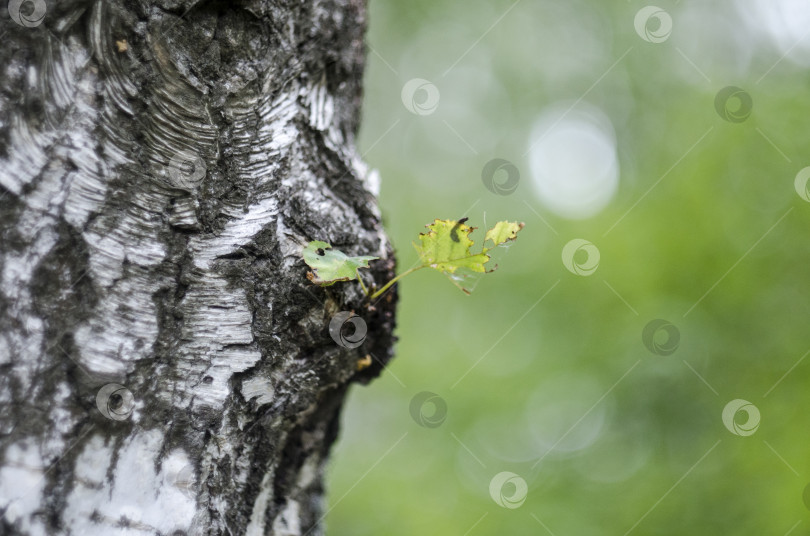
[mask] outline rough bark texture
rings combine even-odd
[[[393,275],[394,263],[376,205],[377,182],[358,158],[354,144],[358,123],[364,53],[365,6],[362,0],[128,1],[49,0],[42,24],[26,26],[13,20],[14,0],[0,17],[0,344],[0,535],[313,534],[322,533],[324,463],[337,433],[339,412],[349,383],[371,379],[391,356],[394,293],[369,308],[355,282],[321,288],[310,285],[300,254],[304,242],[320,238],[350,253],[379,255],[365,282],[379,285]],[[335,343],[327,330],[332,316],[341,310],[358,312],[369,328],[364,346],[350,350]],[[37,2],[22,3],[23,22],[36,16]],[[374,356],[373,365],[358,371],[366,355]]]

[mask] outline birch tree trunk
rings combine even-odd
[[[364,59],[365,4],[362,0],[242,0],[237,2],[178,0],[11,0],[0,17],[0,370],[0,535],[320,535],[324,510],[323,468],[338,430],[339,412],[349,384],[374,378],[392,353],[395,295],[391,293],[369,308],[356,282],[313,288],[299,252],[308,240],[323,239],[347,252],[379,256],[365,282],[378,286],[393,275],[394,261],[376,209],[377,176],[367,172],[355,149]],[[329,321],[340,311],[354,311],[368,327],[363,345],[353,349],[330,336]]]

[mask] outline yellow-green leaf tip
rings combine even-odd
[[[517,237],[517,233],[523,228],[525,224],[521,222],[515,222],[501,221],[488,230],[485,237],[485,241],[493,241],[493,247],[498,246],[508,241],[514,241]]]

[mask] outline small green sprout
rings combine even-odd
[[[348,281],[357,279],[366,294],[369,294],[357,272],[361,268],[369,268],[368,262],[379,259],[379,257],[368,256],[350,257],[341,251],[332,248],[330,244],[320,241],[310,241],[303,251],[303,257],[307,265],[314,270],[307,274],[308,279],[316,284],[327,286],[339,281]]]
[[[322,286],[327,286],[339,281],[358,280],[365,294],[372,299],[377,298],[403,277],[422,268],[430,267],[452,277],[459,268],[479,273],[492,272],[495,268],[487,270],[486,265],[491,259],[487,252],[517,238],[517,233],[524,227],[524,223],[501,221],[487,231],[481,251],[473,254],[470,250],[474,243],[468,236],[476,228],[466,225],[467,217],[460,220],[437,220],[426,226],[430,231],[419,235],[420,244],[413,243],[419,257],[419,264],[393,278],[378,290],[370,293],[359,274],[359,268],[369,268],[368,263],[379,257],[365,256],[351,257],[338,250],[332,249],[330,244],[320,241],[309,242],[302,252],[306,264],[314,271],[307,274],[309,280]],[[460,289],[469,294],[468,290],[461,287],[451,279]],[[491,242],[491,246],[487,247],[487,242]]]

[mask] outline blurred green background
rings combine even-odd
[[[479,242],[487,225],[503,218],[527,223],[518,241],[498,255],[499,270],[475,281],[472,296],[464,295],[438,272],[422,270],[401,282],[397,356],[380,379],[351,393],[329,473],[327,531],[330,535],[553,534],[759,535],[810,534],[810,501],[802,498],[810,479],[808,393],[810,335],[808,328],[810,196],[797,174],[809,164],[810,6],[805,2],[755,0],[736,2],[658,2],[659,11],[638,2],[371,0],[361,153],[382,177],[381,206],[403,271],[417,260],[411,242],[432,219],[469,217]],[[481,169],[495,157],[510,161],[520,172],[516,191],[502,196],[485,188]],[[586,239],[599,250],[599,265],[590,275],[577,275],[563,265],[562,248],[573,239]],[[745,399],[762,415],[758,425],[741,409],[725,425],[721,416],[727,403]],[[642,331],[655,318],[670,322],[645,344]],[[417,407],[412,418],[411,401],[422,391],[438,396]],[[528,484],[524,503],[519,479],[492,480],[506,470]],[[568,266],[588,266],[588,251],[578,251]],[[408,81],[418,78],[415,93],[402,96]],[[727,86],[740,87],[727,99],[716,97]],[[504,170],[495,179],[496,186],[507,180]]]

